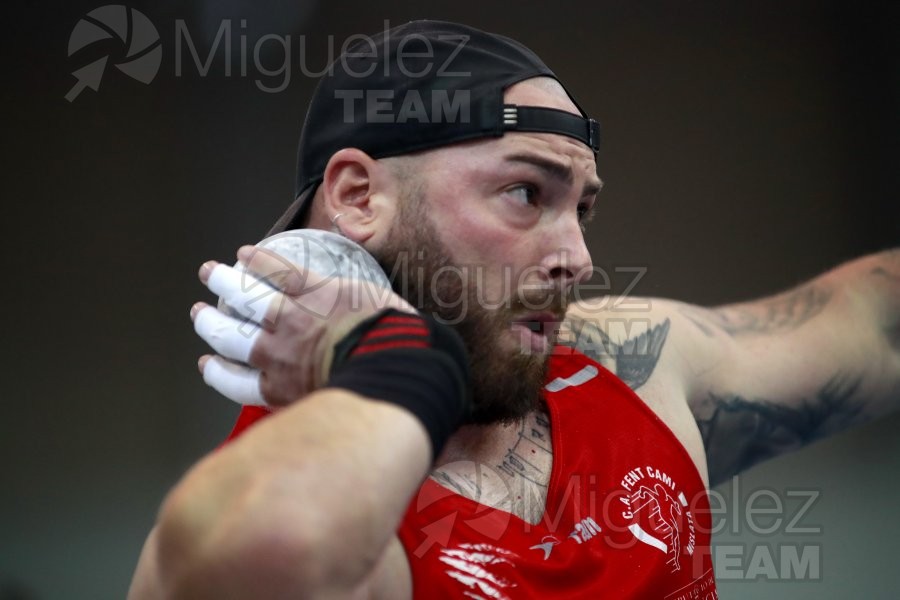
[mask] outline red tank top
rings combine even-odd
[[[668,427],[620,379],[583,354],[564,348],[554,349],[544,394],[550,418],[553,452],[553,464],[543,520],[534,526],[505,511],[493,509],[452,492],[428,478],[411,502],[397,533],[410,563],[414,600],[480,599],[485,600],[576,599],[591,600],[610,599],[715,600],[717,596],[710,552],[711,523],[707,491],[690,456]],[[229,440],[269,411],[255,407],[245,407]]]
[[[553,463],[543,520],[534,526],[504,511],[492,509],[459,495],[428,479],[412,501],[397,533],[407,553],[413,577],[414,600],[477,599],[629,599],[692,600],[717,598],[710,551],[710,516],[707,492],[690,456],[671,431],[643,401],[617,377],[579,352],[558,348],[551,360],[545,395],[552,433]]]

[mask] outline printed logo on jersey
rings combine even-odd
[[[564,541],[561,541],[552,535],[546,535],[542,538],[541,543],[529,547],[530,550],[539,550],[544,551],[543,560],[549,559],[554,547],[565,542],[573,541],[577,544],[580,545],[594,538],[601,533],[602,528],[592,517],[588,517],[575,524],[572,530]]]
[[[570,387],[576,387],[582,385],[595,378],[600,373],[596,366],[588,365],[568,377],[557,377],[545,385],[545,390],[549,392],[558,392]]]
[[[542,539],[541,543],[529,547],[530,550],[540,550],[544,552],[543,559],[546,560],[550,557],[553,548],[561,543],[554,535],[545,535]]]
[[[601,528],[592,517],[588,517],[575,524],[573,531],[569,534],[569,538],[574,540],[577,544],[581,544],[591,539],[601,532]]]
[[[636,466],[627,472],[620,482],[623,493],[618,498],[621,516],[635,540],[665,554],[672,574],[682,569],[682,556],[693,556],[696,542],[695,524],[686,497],[677,484],[666,472],[651,465]]]
[[[467,535],[473,532],[481,538],[490,541],[498,541],[508,529],[511,513],[494,509],[495,500],[507,497],[512,493],[508,487],[497,489],[497,482],[504,482],[498,473],[486,465],[472,461],[458,461],[444,465],[443,470],[463,474],[454,484],[455,490],[447,489],[436,480],[421,487],[416,498],[416,509],[418,513],[429,512],[430,519],[419,528],[425,538],[413,553],[416,558],[421,558],[435,546],[442,548],[448,547],[454,531],[461,531]],[[452,499],[459,496],[462,491],[467,491],[467,497],[474,502],[477,508],[473,511],[460,511],[458,506]],[[444,509],[440,508],[447,499],[452,500]],[[495,490],[489,496],[487,489]]]
[[[497,568],[515,568],[513,560],[518,558],[518,555],[508,550],[484,543],[474,544],[464,543],[452,548],[443,548],[438,559],[448,567],[445,573],[464,587],[463,596],[477,600],[510,600],[504,591],[516,587],[516,584],[497,574]]]

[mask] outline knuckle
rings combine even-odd
[[[282,288],[286,294],[293,296],[300,296],[307,292],[309,287],[309,279],[306,272],[302,271],[294,266],[291,270],[282,274]]]
[[[252,366],[261,369],[271,365],[271,351],[268,337],[263,333],[257,337],[250,350],[248,357],[248,363]]]
[[[277,404],[277,401],[275,397],[275,390],[273,387],[271,379],[267,372],[263,371],[260,373],[259,384],[260,397],[268,404]]]
[[[285,400],[283,383],[278,376],[273,376],[270,372],[262,371],[260,377],[260,393],[265,402],[272,405],[279,406],[286,404]]]

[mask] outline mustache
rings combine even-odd
[[[570,291],[554,285],[535,285],[523,287],[516,292],[509,301],[509,311],[515,314],[540,312],[553,317],[558,321],[562,321],[565,316],[570,299]]]

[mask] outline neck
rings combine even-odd
[[[487,506],[509,512],[533,524],[539,521],[544,511],[553,458],[549,421],[546,412],[542,409],[528,414],[523,420],[509,424],[471,425],[463,427],[450,439],[439,457],[431,476],[436,482],[453,491]]]
[[[499,423],[487,425],[467,425],[460,428],[448,441],[435,463],[434,468],[436,469],[457,461],[472,461],[490,465],[499,463],[509,448],[511,438],[516,437],[522,422],[517,421],[510,424]]]

